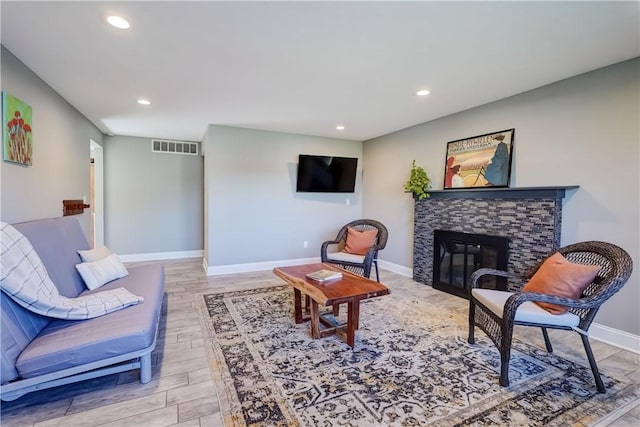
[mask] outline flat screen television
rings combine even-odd
[[[355,187],[357,164],[358,159],[345,157],[325,156],[299,154],[299,159],[297,173],[297,192],[351,193],[355,192]]]

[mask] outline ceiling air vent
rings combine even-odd
[[[152,147],[152,152],[176,154],[194,155],[198,155],[198,143],[158,139],[152,139],[151,143]]]

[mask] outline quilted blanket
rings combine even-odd
[[[16,302],[32,312],[49,317],[72,320],[88,319],[104,315],[143,302],[143,298],[135,295],[123,288],[113,289],[73,298],[68,298],[60,295],[56,287],[50,278],[40,258],[26,237],[13,227],[5,222],[0,222],[1,233],[0,238],[1,247],[0,264],[0,288]]]

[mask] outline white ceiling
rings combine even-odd
[[[201,141],[208,124],[215,124],[357,140],[365,140],[522,92],[640,55],[640,2],[626,2],[136,2],[15,2],[1,1],[1,43],[105,133]],[[104,21],[110,14],[119,14],[131,22],[130,30],[116,30]],[[415,91],[425,88],[432,91],[428,97],[416,97]],[[153,102],[147,107],[135,103],[140,96]],[[342,132],[334,129],[339,123],[347,127]]]

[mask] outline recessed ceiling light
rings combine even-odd
[[[339,130],[344,130],[345,128],[345,126],[341,125],[336,126],[336,129]]]
[[[421,90],[417,92],[416,91],[416,95],[421,96],[425,96],[431,93],[430,92],[429,90]]]
[[[131,26],[130,25],[125,19],[119,16],[108,16],[107,21],[113,26],[120,29],[127,29]]]
[[[137,102],[142,105],[150,105],[151,103],[151,102],[145,99],[138,99],[138,101]]]

